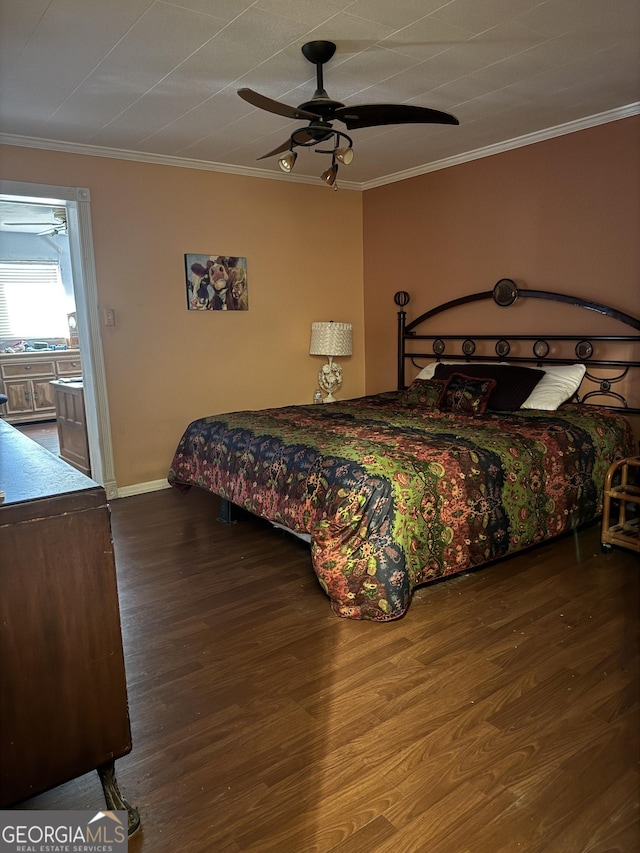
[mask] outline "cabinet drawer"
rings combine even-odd
[[[82,369],[81,360],[79,356],[78,357],[59,359],[56,360],[56,371],[58,376],[77,376],[81,375]]]
[[[55,368],[53,360],[35,360],[30,362],[4,363],[0,365],[1,376],[5,379],[28,378],[34,376],[55,376]]]

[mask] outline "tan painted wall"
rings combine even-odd
[[[90,187],[100,305],[116,309],[118,326],[102,329],[111,412],[117,480],[119,487],[163,478],[181,431],[194,417],[228,410],[308,402],[313,392],[319,360],[308,355],[310,322],[329,318],[354,324],[354,356],[344,360],[343,399],[365,393],[365,345],[367,393],[394,388],[396,381],[396,309],[392,295],[401,288],[411,292],[409,319],[445,300],[491,288],[500,277],[514,278],[522,288],[557,290],[608,303],[628,313],[640,315],[640,161],[640,117],[634,117],[361,193],[298,184],[21,148],[2,148],[3,179]],[[205,252],[247,256],[250,286],[250,312],[225,314],[185,311],[183,254]],[[568,319],[580,333],[595,332],[579,313]],[[554,315],[544,308],[539,317],[547,333],[553,332]],[[518,312],[509,315],[510,331],[518,327]]]
[[[344,371],[343,399],[364,393],[364,357],[361,193],[350,191],[331,192],[328,188],[180,168],[6,146],[1,153],[2,179],[68,186],[85,186],[91,190],[94,245],[100,305],[115,309],[118,325],[102,330],[118,487],[165,478],[176,445],[186,425],[194,418],[225,411],[311,402],[322,359],[308,355],[311,321],[332,319],[354,324],[354,355],[340,360]],[[249,312],[199,312],[186,310],[184,253],[213,253],[247,257],[250,305]]]
[[[401,288],[412,295],[407,311],[408,321],[441,303],[477,291],[490,290],[501,277],[513,278],[521,288],[559,291],[608,304],[635,317],[640,315],[640,117],[633,117],[375,189],[364,193],[365,308],[367,393],[396,388],[396,311],[392,295]],[[562,310],[540,301],[535,306],[540,332],[595,334],[600,329],[598,315],[574,308]],[[456,334],[494,332],[477,307],[467,307],[456,317],[457,328],[442,329]],[[500,318],[503,334],[518,331],[526,316],[524,299]],[[619,325],[603,332],[624,334]]]

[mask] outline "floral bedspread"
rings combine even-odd
[[[341,403],[238,412],[196,420],[187,428],[177,448],[167,480],[181,490],[194,485],[208,490],[260,516],[311,536],[312,564],[336,614],[349,618],[385,621],[401,617],[409,607],[412,591],[417,585],[476,567],[572,529],[601,514],[603,477],[611,461],[632,453],[631,429],[625,418],[594,406],[564,405],[558,412],[524,411],[468,416],[404,406],[401,392],[391,392]]]

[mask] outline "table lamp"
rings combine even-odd
[[[352,354],[352,324],[330,321],[328,322],[312,322],[310,354],[326,356],[329,361],[320,368],[318,376],[318,383],[320,387],[327,395],[322,402],[326,403],[335,402],[333,394],[342,384],[342,368],[333,362],[334,356],[347,356]]]

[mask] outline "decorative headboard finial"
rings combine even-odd
[[[514,281],[510,279],[504,278],[496,283],[493,289],[493,298],[496,304],[502,307],[507,307],[511,305],[517,300],[518,294],[518,289]]]
[[[404,307],[408,304],[410,300],[410,296],[408,292],[404,291],[397,291],[394,296],[394,302],[400,307]]]

